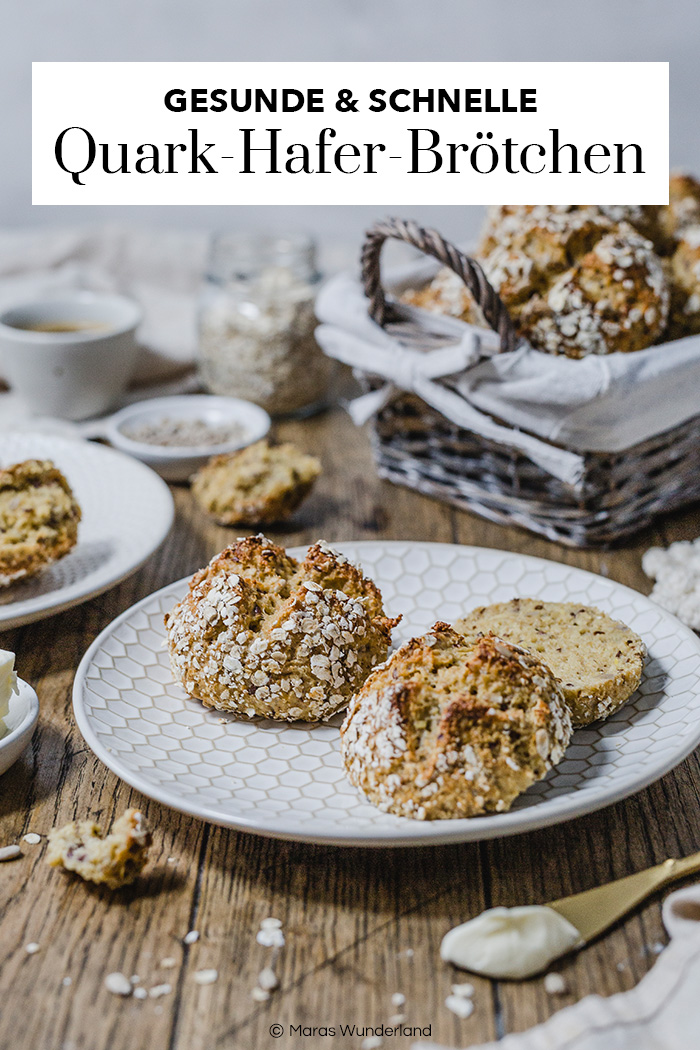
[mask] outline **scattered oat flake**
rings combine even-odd
[[[547,994],[554,995],[560,995],[566,993],[567,987],[564,977],[559,972],[550,972],[545,975],[544,980],[544,987]]]
[[[173,957],[164,957],[160,962],[160,966],[163,968],[174,968],[177,964],[177,960]]]
[[[664,951],[665,946],[662,942],[657,942],[652,946],[651,951],[655,954],[659,954]]]
[[[361,1045],[361,1050],[377,1050],[382,1046],[383,1042],[382,1038],[379,1036],[371,1036],[365,1039],[364,1039]]]
[[[406,1002],[406,998],[403,993],[397,992],[392,995],[391,998],[392,1005],[399,1007],[403,1006]]]
[[[113,994],[123,996],[129,996],[132,991],[132,985],[128,978],[121,972],[112,972],[105,977],[104,984],[107,990]]]
[[[266,928],[258,931],[256,938],[257,943],[264,947],[283,947],[285,943],[284,935],[281,929],[277,928]]]
[[[399,953],[399,957],[412,958],[415,954],[413,948],[409,948]]]
[[[148,995],[152,998],[159,998],[170,993],[173,989],[169,983],[163,983],[149,988]]]
[[[23,840],[29,844],[33,845],[37,844],[41,842],[41,836],[36,833],[31,832],[23,835]]]
[[[264,1002],[270,999],[270,993],[266,990],[260,987],[254,987],[251,992],[251,998],[255,1001],[260,1002]]]
[[[167,863],[170,864],[175,864],[177,860],[176,858],[171,856],[167,858]]]
[[[133,995],[135,999],[143,1000],[148,997],[148,993],[146,989],[142,987],[138,987],[134,989]]]
[[[62,979],[62,985],[65,987],[69,987],[72,983],[72,978],[69,976],[67,976]]]
[[[21,850],[19,846],[15,844],[13,844],[0,848],[0,862],[15,859],[21,855]]]
[[[216,982],[218,978],[218,970],[214,969],[201,969],[203,970],[196,971],[193,976],[195,982],[200,985],[207,985]]]
[[[398,1013],[389,1017],[389,1024],[394,1025],[399,1025],[404,1023],[407,1018],[407,1014],[403,1013]]]
[[[260,929],[264,930],[271,929],[278,929],[282,927],[282,922],[280,919],[273,917],[265,917],[260,923]]]
[[[267,991],[271,991],[277,988],[279,984],[278,978],[274,971],[271,967],[265,967],[260,973],[258,979],[259,986]]]
[[[139,984],[141,979],[139,975],[135,974],[131,976],[130,980],[133,986],[134,985]]]
[[[473,984],[466,982],[461,984],[453,984],[451,989],[453,995],[464,998],[471,998],[473,995],[475,990]]]
[[[40,945],[35,942],[30,942],[25,945],[25,950],[29,955],[37,953],[40,949]]]
[[[469,998],[452,994],[445,999],[445,1006],[453,1013],[462,1019],[468,1018],[472,1013],[474,1009],[473,1001]]]
[[[199,932],[195,930],[191,930],[184,936],[183,941],[186,945],[190,945],[198,941],[199,937]]]

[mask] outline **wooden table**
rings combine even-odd
[[[665,939],[658,898],[561,968],[569,994],[548,997],[541,979],[511,984],[475,979],[474,1014],[460,1021],[443,1005],[456,974],[437,957],[440,938],[450,927],[489,906],[542,902],[629,874],[667,858],[700,850],[698,799],[700,776],[697,753],[649,789],[593,815],[535,833],[481,843],[383,851],[321,847],[269,840],[208,825],[165,809],[120,783],[88,750],[71,715],[71,687],[78,662],[95,635],[117,615],[149,592],[200,567],[230,540],[231,532],[211,525],[194,508],[187,488],[176,488],[177,523],[167,542],[135,576],[107,594],[78,608],[0,637],[0,646],[16,650],[19,674],[37,688],[42,716],[30,750],[0,781],[0,845],[18,842],[30,830],[44,835],[53,826],[77,817],[109,822],[131,804],[144,809],[156,835],[149,875],[127,890],[111,894],[48,868],[43,859],[44,845],[22,844],[24,858],[0,866],[0,1047],[16,1050],[238,1050],[359,1048],[363,1038],[289,1035],[289,1026],[378,1025],[397,1012],[391,993],[404,993],[409,1024],[432,1027],[433,1040],[464,1047],[533,1025],[590,992],[606,995],[632,987],[648,970]],[[645,592],[650,588],[640,568],[640,553],[651,544],[698,535],[699,513],[682,514],[613,552],[573,552],[514,529],[501,528],[376,479],[366,438],[337,410],[309,422],[284,424],[279,432],[324,459],[324,476],[287,531],[270,534],[286,544],[366,538],[414,539],[464,543],[524,551],[601,572]],[[255,1003],[249,995],[269,954],[254,939],[261,919],[270,915],[283,919],[286,941],[277,966],[281,985],[267,1003]],[[142,986],[170,983],[172,992],[142,1001],[112,996],[102,984],[110,971],[139,975]],[[192,977],[201,968],[217,968],[217,982],[201,987]],[[384,1041],[391,1050],[404,1050],[412,1040],[401,1037]],[[188,947],[181,940],[189,929],[199,930],[200,940]],[[270,1037],[272,1024],[284,1026],[283,1038]],[[24,951],[28,942],[40,944],[35,955]],[[171,969],[159,965],[168,956],[177,962]]]

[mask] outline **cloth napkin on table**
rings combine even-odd
[[[35,298],[57,296],[68,290],[114,291],[133,297],[142,305],[145,317],[137,335],[142,348],[134,378],[137,383],[161,383],[179,374],[194,361],[196,342],[195,322],[197,293],[204,269],[209,236],[200,232],[143,231],[113,227],[98,228],[0,230],[0,310]]]
[[[651,970],[633,990],[606,998],[591,995],[556,1014],[547,1021],[523,1033],[510,1035],[498,1042],[470,1046],[471,1050],[694,1050],[700,1042],[700,883],[672,893],[663,904],[663,921],[672,942],[661,954]],[[422,1042],[413,1044],[412,1050],[448,1050],[435,1044]]]

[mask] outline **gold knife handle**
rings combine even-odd
[[[653,867],[612,882],[548,904],[553,909],[574,925],[585,942],[592,940],[621,918],[650,895],[672,882],[700,870],[700,852],[686,858],[678,859],[669,859]]]
[[[699,852],[684,858],[675,859],[665,862],[668,866],[668,875],[664,882],[670,882],[675,880],[700,871],[700,852]]]

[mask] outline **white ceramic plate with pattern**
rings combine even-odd
[[[30,458],[51,459],[66,477],[82,510],[77,544],[69,554],[37,576],[0,589],[0,630],[14,628],[67,609],[100,594],[120,582],[140,567],[164,540],[172,524],[174,509],[172,497],[166,484],[151,470],[132,458],[99,445],[42,433],[2,432],[0,436],[0,466],[5,467]]]
[[[149,596],[119,617],[98,637],[80,664],[74,688],[74,710],[83,737],[102,761],[134,788],[173,808],[219,824],[271,836],[346,845],[389,846],[484,839],[536,829],[588,813],[638,791],[674,767],[700,743],[700,639],[676,619],[638,593],[606,579],[566,565],[501,551],[443,544],[398,542],[359,542],[334,545],[364,569],[381,588],[387,613],[404,615],[393,636],[397,645],[441,620],[452,621],[475,606],[523,595],[554,601],[574,600],[597,606],[628,624],[644,638],[650,653],[639,691],[607,721],[576,732],[564,760],[541,782],[532,786],[507,813],[470,819],[419,822],[382,813],[362,799],[344,777],[338,750],[340,716],[321,727],[265,721],[245,722],[208,711],[173,682],[166,653],[163,616],[186,591],[188,580],[179,581]],[[293,549],[291,553],[301,557],[306,549]]]

